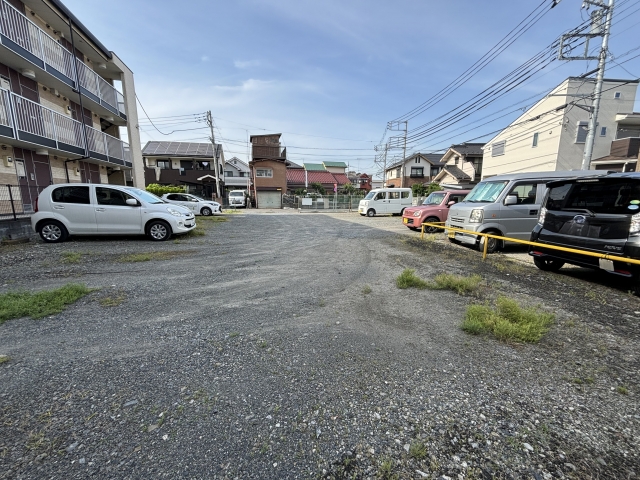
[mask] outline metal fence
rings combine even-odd
[[[0,185],[0,220],[15,220],[19,218],[28,218],[34,213],[37,198],[40,193],[47,186],[33,186],[11,185]]]
[[[283,198],[283,207],[296,208],[301,210],[314,211],[325,211],[348,210],[357,210],[359,202],[365,197],[361,196],[339,195],[307,196],[309,197],[291,196],[284,195]]]

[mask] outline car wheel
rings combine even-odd
[[[484,242],[486,241],[488,242],[487,249],[487,253],[494,253],[499,249],[500,245],[500,241],[494,238],[481,237],[480,241],[478,245],[481,252],[485,251],[484,250]],[[483,232],[484,233],[495,234],[499,234],[501,233],[493,231]]]
[[[534,257],[533,260],[537,268],[544,271],[558,271],[566,263],[559,260],[546,258],[542,257]]]
[[[200,213],[204,216],[210,216],[212,215],[212,211],[210,208],[206,207],[205,207],[203,208],[202,208]]]
[[[66,229],[63,224],[57,221],[53,220],[46,220],[40,224],[40,228],[39,233],[41,237],[45,242],[50,243],[56,243],[63,242],[68,238],[68,233]]]
[[[149,223],[147,227],[147,234],[151,240],[156,241],[163,241],[168,240],[171,236],[172,232],[170,226],[164,221],[157,220]]]
[[[375,215],[375,210],[373,209],[369,209],[367,212],[367,216],[370,217],[374,217]]]
[[[405,209],[406,208],[402,208],[399,214],[399,216],[403,216]]]
[[[461,242],[453,238],[448,237],[449,242],[456,245],[460,245]]]
[[[430,226],[425,226],[424,229],[425,233],[434,233],[438,231],[439,229],[438,227]],[[434,217],[429,217],[422,223],[435,223],[440,221],[438,218]]]

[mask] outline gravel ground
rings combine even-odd
[[[569,269],[563,274],[544,273],[510,255],[493,255],[485,263],[478,252],[431,238],[424,242],[393,218],[362,218],[355,214],[248,213],[227,216],[228,222],[210,224],[205,235],[158,244],[137,238],[79,239],[58,245],[38,243],[0,247],[0,293],[17,289],[38,290],[77,281],[98,289],[61,314],[39,320],[19,319],[0,324],[0,353],[12,358],[0,366],[0,478],[418,478],[462,479],[637,478],[640,472],[638,391],[640,301],[607,276],[581,269]],[[468,304],[493,300],[499,293],[556,313],[556,325],[538,345],[514,345],[465,334],[459,327]],[[406,268],[413,268],[425,280],[441,272],[482,275],[485,285],[471,297],[444,291],[397,290],[394,280]],[[129,263],[124,255],[163,251],[156,260]],[[82,253],[79,263],[64,263],[64,252]]]

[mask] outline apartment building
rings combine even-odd
[[[142,148],[145,176],[145,186],[154,183],[166,185],[186,186],[189,192],[208,198],[216,198],[216,179],[214,163],[214,149],[212,143],[202,143],[159,141],[150,141]],[[221,183],[221,191],[224,191],[224,152],[221,144],[216,144],[215,153],[219,163],[219,171],[218,178]]]
[[[144,171],[140,146],[133,74],[117,55],[109,50],[58,0],[0,0],[0,184],[14,185],[26,214],[40,191],[50,183],[78,182],[130,184],[144,188]],[[127,130],[129,144],[120,138],[121,127]]]
[[[589,110],[592,106],[595,78],[569,77],[487,143],[484,149],[482,178],[486,178],[495,175],[524,172],[573,170],[581,168],[590,115]],[[617,160],[617,153],[629,153],[629,149],[625,152],[617,152],[618,148],[612,149],[612,142],[618,139],[640,135],[640,122],[633,110],[639,80],[604,79],[602,94],[594,143],[592,168],[598,167],[607,169],[625,162]],[[612,153],[614,158],[607,158]]]

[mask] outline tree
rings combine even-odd
[[[322,195],[326,194],[326,191],[322,184],[318,182],[314,182],[309,185],[310,188],[315,190],[317,193]]]
[[[427,196],[433,192],[443,190],[443,189],[439,184],[435,183],[430,183],[426,188],[425,195]]]
[[[293,191],[294,195],[301,196],[305,195],[308,192],[303,188],[299,188]]]
[[[354,195],[357,191],[357,190],[351,183],[347,183],[342,186],[342,193],[348,195]]]

